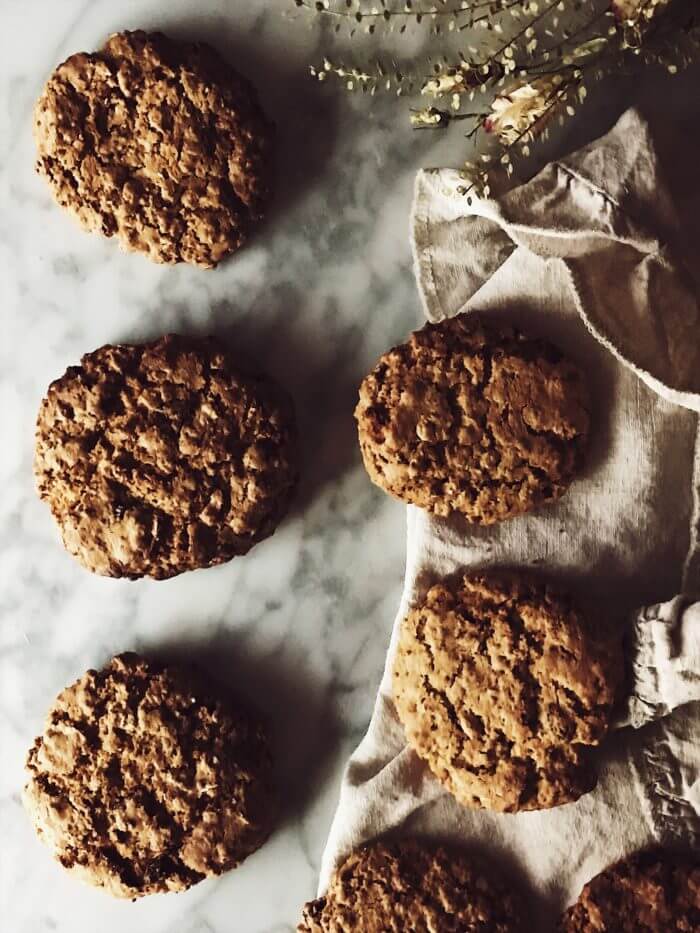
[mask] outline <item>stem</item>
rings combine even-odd
[[[508,153],[512,148],[522,141],[523,137],[532,132],[538,123],[543,123],[555,107],[560,103],[569,95],[570,91],[581,83],[581,78],[570,81],[557,90],[555,94],[548,99],[548,106],[537,118],[510,143],[503,150]]]
[[[543,52],[550,55],[554,52],[562,50],[567,45],[580,36],[592,28],[600,19],[610,15],[610,8],[606,7],[598,13],[570,35],[563,38],[558,42],[543,50]],[[532,62],[529,67],[538,67],[540,62]],[[608,36],[595,36],[591,38],[603,38],[608,40]],[[548,64],[548,61],[542,61],[543,64]]]
[[[523,138],[533,131],[537,124],[545,121],[554,108],[566,98],[574,88],[582,82],[583,78],[577,78],[569,81],[555,91],[547,100],[547,106],[544,111],[540,114],[508,144],[503,147],[503,153],[508,153],[523,140]],[[468,139],[475,135],[478,130],[483,128],[483,124],[490,114],[482,115],[481,121],[464,137]]]
[[[570,35],[563,38],[558,42],[543,50],[543,53],[550,54],[560,50],[584,33],[591,29],[600,19],[610,14],[610,8],[606,6]],[[532,20],[517,34],[485,61],[472,63],[463,54],[461,63],[447,67],[448,72],[451,68],[456,72],[462,70],[463,63],[469,65],[472,70],[476,71],[485,65],[491,65],[495,58],[511,45],[521,38],[535,20]],[[528,64],[516,62],[516,70],[527,71],[531,68],[541,67],[550,63],[543,59]],[[501,11],[506,11],[514,6],[521,5],[530,0],[513,0],[515,1],[503,7]],[[435,75],[423,75],[423,81],[434,79]],[[491,76],[487,75],[480,83],[486,83]],[[605,36],[599,37],[597,36],[593,38],[608,38]],[[541,15],[546,15],[547,9]]]
[[[549,100],[551,101],[545,110],[522,131],[517,136],[513,141],[502,148],[502,154],[508,153],[518,145],[528,133],[531,133],[536,125],[545,120],[552,111],[569,93],[570,91],[581,83],[582,78],[571,81],[559,89]],[[479,130],[483,128],[484,119],[479,122],[464,137],[469,140],[476,136]],[[467,195],[475,188],[475,183],[473,182],[465,189],[464,194]]]
[[[508,48],[524,36],[525,32],[535,24],[544,18],[559,4],[560,0],[552,0],[547,7],[532,19],[507,42],[492,54],[489,61],[504,52]],[[469,24],[459,28],[464,29],[469,28]],[[489,62],[482,62],[481,65],[486,64]],[[517,5],[516,3],[511,5]]]
[[[408,10],[386,9],[374,12],[358,10],[327,8],[319,9],[312,0],[294,0],[296,6],[307,9],[311,12],[353,20],[359,22],[366,19],[381,19],[388,20],[393,17],[397,17],[429,19],[441,16],[452,17],[456,19],[466,14],[473,9],[492,8],[495,0],[473,0],[468,7],[437,10],[415,9]],[[522,5],[530,0],[515,0],[515,2],[502,6],[501,10],[508,10],[511,6]]]

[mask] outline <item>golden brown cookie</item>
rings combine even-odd
[[[124,248],[142,252],[158,263],[184,262],[210,268],[245,242],[253,225],[262,218],[269,187],[272,128],[259,107],[255,90],[208,45],[173,41],[161,34],[138,31],[113,34],[98,53],[72,55],[52,73],[35,107],[34,130],[38,153],[37,171],[46,178],[58,203],[70,210],[87,230],[117,237]]]
[[[146,345],[108,345],[84,356],[80,366],[72,367],[51,385],[38,413],[34,470],[39,496],[49,504],[68,551],[91,571],[108,576],[168,578],[182,572],[225,562],[271,534],[286,512],[297,481],[296,431],[291,400],[268,378],[241,370],[215,341],[170,335]]]
[[[374,843],[349,856],[332,877],[327,894],[305,905],[298,933],[439,933],[483,933],[515,933],[526,929],[523,903],[510,884],[487,873],[478,863],[458,850],[412,840]]]
[[[22,798],[40,837],[64,867],[115,896],[133,898],[153,893],[185,890],[204,878],[232,869],[263,844],[272,829],[275,798],[271,783],[272,761],[263,731],[251,717],[214,695],[188,672],[151,663],[133,653],[115,657],[101,672],[91,670],[58,696],[48,714],[44,734],[37,738],[27,760],[29,779]]]
[[[408,342],[387,352],[363,381],[355,414],[365,466],[373,482],[395,497],[442,516],[461,512],[470,522],[487,525],[530,510],[547,501],[561,497],[581,467],[589,429],[587,394],[579,371],[552,346],[540,340],[529,339],[511,329],[496,329],[464,314],[427,326],[411,335]]]
[[[566,911],[558,924],[559,933],[698,933],[700,929],[700,863],[696,858],[680,856],[657,849],[637,854],[609,867],[584,886],[577,902]]]
[[[393,672],[393,696],[409,742],[438,778],[464,806],[502,811],[551,808],[574,800],[595,786],[595,775],[588,761],[589,750],[600,743],[607,731],[622,669],[620,645],[597,639],[566,596],[541,583],[526,578],[465,575],[435,584],[402,623]]]

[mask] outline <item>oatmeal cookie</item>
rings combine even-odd
[[[621,644],[595,637],[568,598],[545,584],[523,577],[464,575],[434,585],[403,621],[393,672],[393,696],[410,744],[438,778],[464,806],[510,812],[554,807],[574,800],[594,787],[596,778],[588,760],[590,748],[600,743],[607,731],[622,672]]]
[[[412,840],[391,843],[383,842],[374,843],[349,856],[333,876],[327,894],[305,905],[298,933],[428,933],[433,930],[442,933],[482,933],[513,933],[526,929],[523,904],[510,885],[486,872],[478,863],[458,850]]]
[[[577,902],[565,912],[558,926],[559,933],[697,933],[700,929],[700,863],[696,858],[680,856],[657,849],[639,853],[608,868],[585,885]]]
[[[287,394],[266,377],[242,371],[215,341],[169,335],[146,345],[107,345],[89,354],[51,385],[38,414],[34,468],[39,496],[50,505],[68,551],[93,572],[107,576],[168,578],[184,571],[220,564],[247,551],[257,542],[271,534],[287,510],[298,477],[296,431],[292,406]]]
[[[131,653],[117,656],[101,671],[91,670],[59,694],[49,712],[43,734],[37,738],[26,760],[29,777],[22,799],[40,837],[66,869],[117,897],[134,898],[154,893],[185,890],[202,879],[232,869],[263,844],[272,829],[274,811],[270,753],[262,728],[250,716],[203,688],[195,676],[178,668],[161,666]]]
[[[587,396],[579,370],[553,347],[541,340],[529,339],[511,329],[495,329],[465,314],[426,326],[412,335],[408,342],[387,352],[361,384],[356,416],[365,468],[373,482],[395,497],[444,517],[459,512],[470,522],[487,525],[533,509],[542,503],[559,498],[580,470],[587,441],[589,421]]]
[[[53,71],[34,109],[34,132],[38,153],[37,169],[47,180],[58,203],[72,212],[87,230],[117,237],[124,248],[144,253],[158,263],[184,262],[210,268],[245,242],[253,225],[262,218],[269,187],[272,128],[260,108],[254,88],[206,44],[173,41],[161,34],[138,31],[113,34],[99,52],[74,54]]]

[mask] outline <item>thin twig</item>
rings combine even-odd
[[[339,9],[331,7],[320,6],[313,0],[294,0],[296,6],[306,9],[312,12],[352,20],[359,22],[366,19],[382,19],[388,22],[391,18],[398,17],[428,19],[439,17],[449,17],[458,19],[466,15],[473,9],[492,8],[495,0],[475,0],[466,7],[437,10],[419,9],[402,10],[386,8],[382,10],[370,11],[346,9]],[[531,0],[516,0],[509,4],[504,4],[497,12],[508,9],[513,6],[524,5]],[[496,3],[503,3],[503,0],[496,0]]]

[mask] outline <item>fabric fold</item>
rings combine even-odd
[[[460,194],[465,182],[458,172],[422,172],[417,175],[413,215],[413,245],[418,284],[428,319],[437,320],[466,309],[483,285],[516,249],[525,249],[545,262],[562,264],[577,309],[588,329],[603,345],[655,391],[674,403],[700,412],[700,309],[694,282],[679,253],[655,231],[677,224],[668,194],[664,189],[649,128],[634,110],[624,115],[610,135],[566,160],[551,163],[530,182],[506,194],[498,201]],[[620,139],[630,139],[629,148],[620,147]],[[658,186],[649,186],[649,177],[657,178]]]
[[[632,110],[601,141],[549,166],[531,182],[494,201],[468,200],[456,190],[464,180],[451,170],[418,174],[412,218],[412,241],[418,286],[429,321],[475,311],[555,342],[583,368],[591,387],[592,431],[588,467],[560,501],[486,529],[408,508],[406,579],[374,711],[367,733],[348,763],[322,864],[319,890],[322,894],[332,871],[352,849],[385,832],[416,833],[459,841],[514,862],[540,897],[535,929],[545,930],[592,876],[634,849],[669,840],[693,845],[700,841],[700,712],[699,695],[700,605],[689,598],[700,590],[700,458],[696,457],[697,414],[700,409],[700,313],[688,268],[673,240],[681,222],[666,186],[648,125]],[[600,748],[598,787],[575,802],[549,810],[502,814],[460,807],[407,745],[392,699],[391,672],[399,628],[409,606],[421,597],[432,580],[464,569],[518,570],[544,575],[574,592],[602,625],[628,631],[633,682],[618,730]],[[687,595],[660,602],[682,589]]]
[[[636,729],[647,723],[664,717],[674,710],[688,703],[700,701],[700,603],[689,604],[682,595],[670,601],[642,609],[632,621],[630,643],[628,647],[632,671],[632,690],[628,702],[627,721]]]

